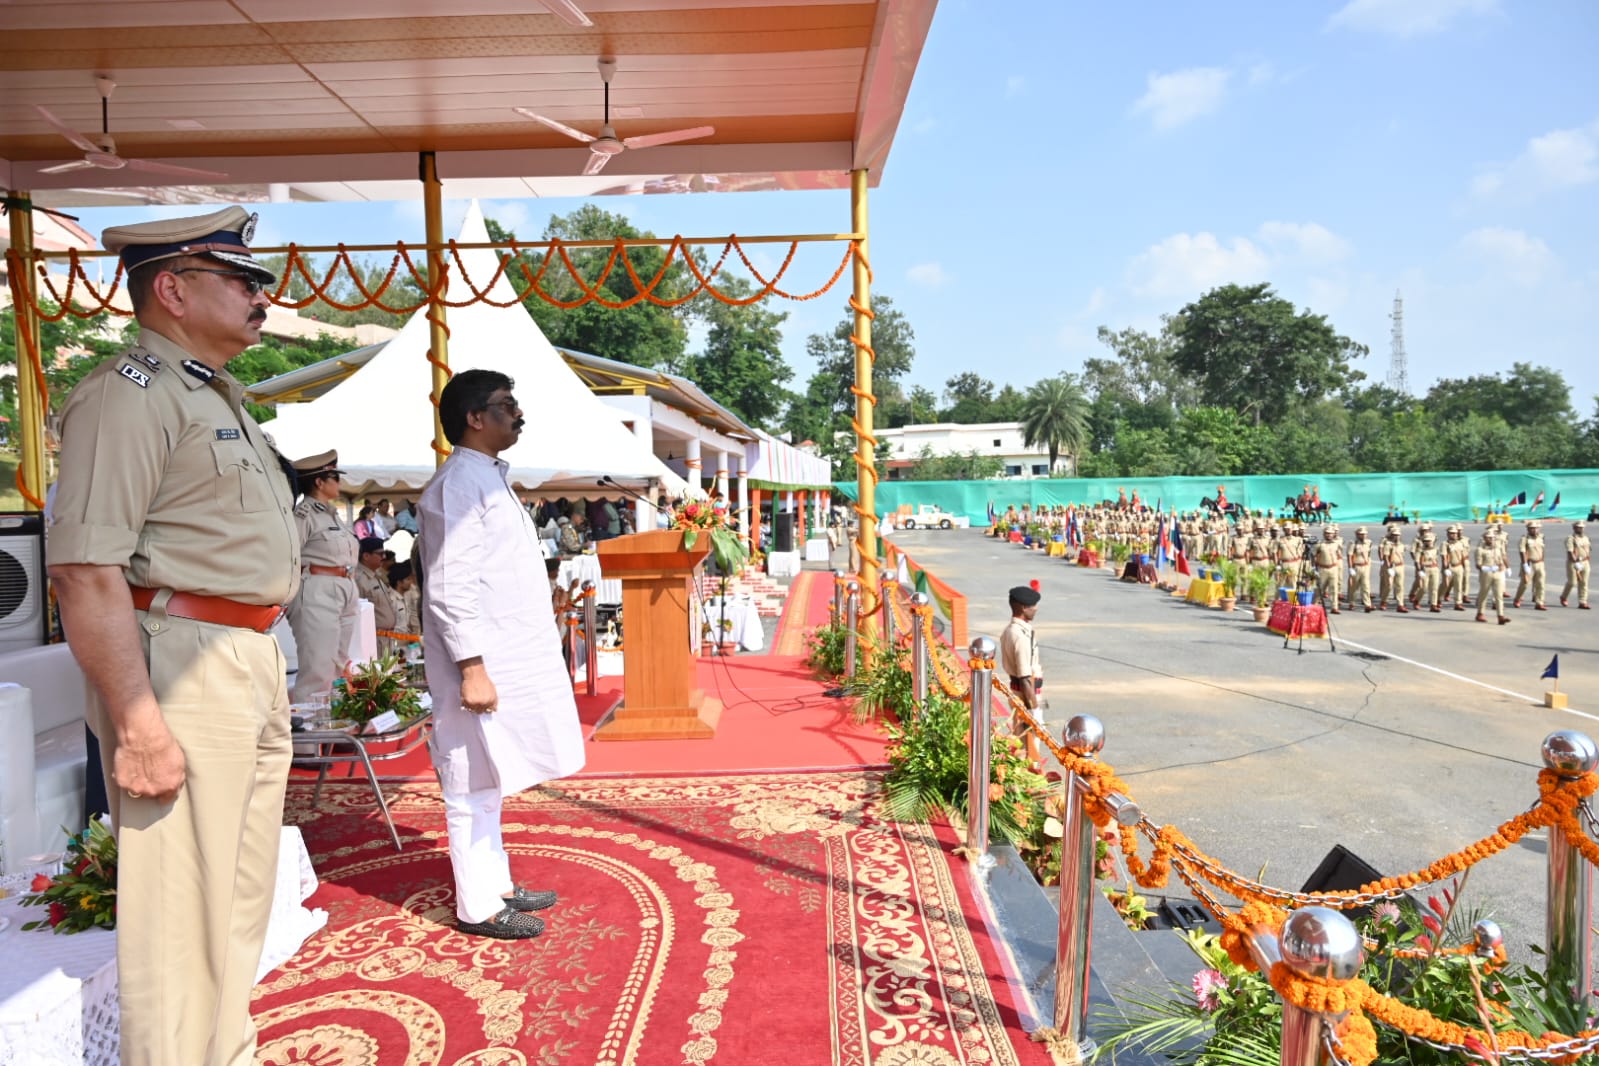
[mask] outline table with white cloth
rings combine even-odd
[[[0,970],[0,1066],[81,1066],[118,1066],[120,1041],[115,930],[98,929],[58,935],[45,929],[24,931],[22,924],[47,917],[47,907],[22,907],[20,897],[27,889],[37,870],[0,880],[11,896],[0,901],[0,957],[8,961]],[[256,981],[296,953],[308,937],[325,926],[329,917],[324,910],[309,910],[301,904],[319,887],[298,827],[282,827],[273,907]]]
[[[598,603],[620,604],[622,600],[622,583],[620,579],[603,579],[598,556],[590,554],[582,554],[562,561],[556,577],[561,588],[570,589],[573,582],[593,581],[596,585]]]
[[[723,633],[722,642],[736,643],[739,648],[746,651],[761,651],[764,647],[764,634],[760,617],[756,607],[748,597],[731,597],[726,600],[725,616],[722,597],[707,597],[702,603],[701,611],[704,624],[709,626],[713,635],[719,632]],[[724,617],[728,627],[723,629]]]

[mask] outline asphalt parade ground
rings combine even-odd
[[[1599,612],[1558,607],[1569,521],[1544,523],[1550,545],[1548,611],[1508,610],[1512,625],[1475,624],[1475,611],[1344,613],[1331,618],[1335,651],[1326,640],[1305,640],[1303,655],[1241,609],[1229,615],[985,536],[981,530],[918,530],[892,534],[893,543],[969,597],[970,634],[997,637],[1008,619],[1007,589],[1037,579],[1043,596],[1035,626],[1045,675],[1046,721],[1054,734],[1076,713],[1092,713],[1104,723],[1107,741],[1102,757],[1113,765],[1154,822],[1175,824],[1227,867],[1277,886],[1298,890],[1333,845],[1342,844],[1386,876],[1409,872],[1482,838],[1536,801],[1541,742],[1553,730],[1577,730],[1599,739]],[[1471,870],[1461,906],[1501,923],[1513,958],[1530,960],[1529,944],[1544,944],[1545,834],[1540,831]],[[1570,711],[1544,708],[1540,675],[1556,653]],[[1175,877],[1168,894],[1187,895]],[[1482,527],[1466,527],[1475,544]]]

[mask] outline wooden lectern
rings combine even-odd
[[[647,531],[602,541],[596,546],[604,576],[621,580],[623,589],[624,653],[623,703],[594,731],[595,740],[712,739],[723,705],[696,687],[697,663],[691,652],[691,626],[692,582],[712,547],[708,532],[701,530],[693,549],[684,548],[682,529]]]

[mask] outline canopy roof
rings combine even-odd
[[[408,199],[418,196],[417,152],[432,151],[452,196],[526,197],[753,189],[846,187],[851,169],[867,169],[874,185],[881,177],[937,0],[414,0],[7,0],[0,16],[0,187],[32,190],[39,204],[61,206],[155,202]],[[621,138],[708,125],[716,131],[703,139],[624,151],[595,176],[582,176],[589,149],[511,109],[524,107],[594,136],[602,124],[601,56],[617,60],[611,91],[612,124]],[[219,180],[96,167],[46,175],[42,170],[83,157],[35,108],[42,105],[69,127],[97,140],[102,118],[96,75],[115,81],[107,115],[118,155],[224,172]]]
[[[520,302],[503,273],[489,290],[492,298],[509,306],[478,302],[449,312],[452,366],[458,371],[475,368],[499,370],[515,379],[526,422],[519,442],[500,456],[510,464],[513,483],[527,489],[595,493],[599,476],[606,475],[637,485],[666,478],[670,472],[622,422],[618,413],[592,394],[562,360]],[[434,474],[435,462],[428,422],[413,416],[430,396],[429,323],[424,310],[418,310],[396,336],[345,381],[310,403],[287,405],[264,427],[282,453],[293,459],[337,448],[349,491],[361,493],[383,489],[416,490]],[[462,261],[472,275],[493,276],[496,259],[492,249],[463,250]],[[487,242],[481,209],[473,202],[467,213],[459,239],[463,242]]]

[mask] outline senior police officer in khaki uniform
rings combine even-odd
[[[330,451],[294,462],[303,498],[293,510],[301,547],[302,583],[299,594],[288,604],[287,613],[295,641],[298,667],[290,699],[298,703],[328,692],[348,661],[348,651],[358,616],[356,587],[352,577],[357,555],[357,538],[340,521],[333,501],[339,498],[339,480],[343,472],[337,469],[337,451]]]
[[[1574,585],[1578,596],[1579,609],[1590,609],[1588,593],[1591,562],[1591,545],[1585,533],[1585,523],[1579,520],[1572,523],[1572,535],[1566,538],[1565,543],[1567,579],[1560,597],[1561,606],[1566,607]]]
[[[51,567],[72,651],[89,681],[88,720],[101,742],[112,816],[119,839],[117,942],[122,1066],[249,1066],[257,1043],[248,1003],[270,914],[291,742],[284,658],[269,631],[299,587],[300,567],[290,484],[274,450],[243,406],[242,386],[223,368],[259,337],[274,276],[247,251],[254,217],[234,206],[212,214],[107,229],[102,244],[121,255],[140,332],[133,348],[96,368],[75,388],[62,412],[62,447],[50,535]]]

